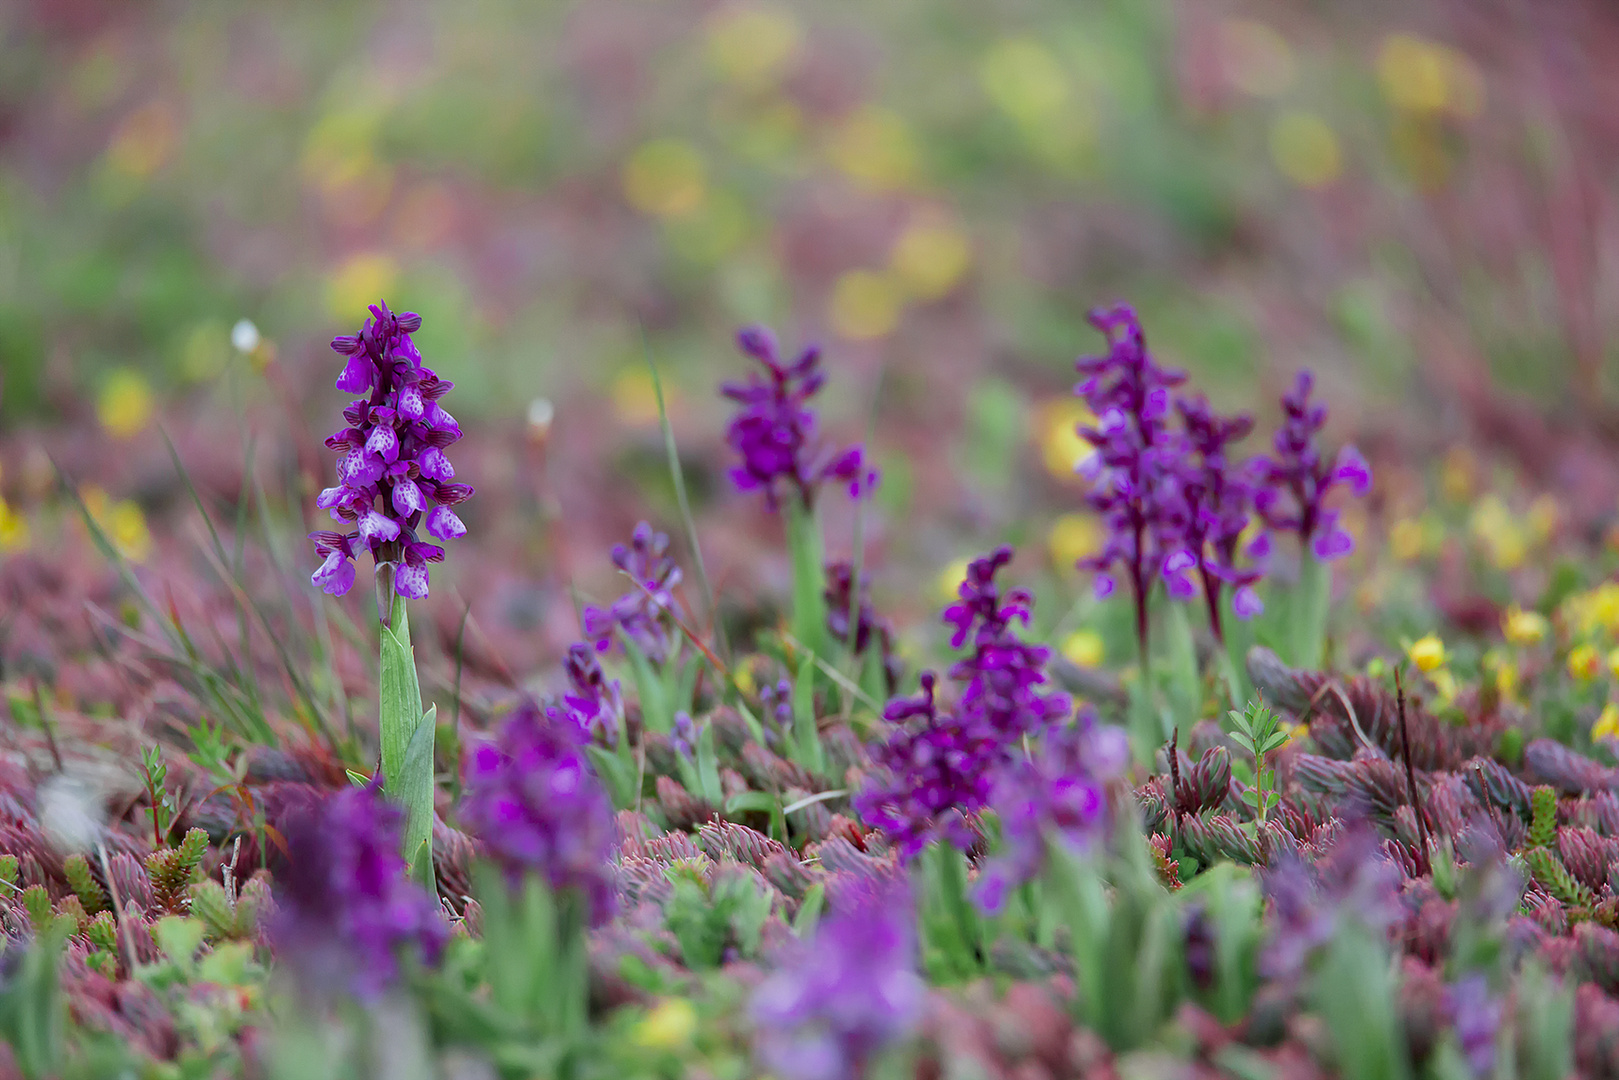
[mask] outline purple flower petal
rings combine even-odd
[[[1246,621],[1260,614],[1264,608],[1263,603],[1253,588],[1245,586],[1234,591],[1232,598],[1232,609],[1239,619]]]
[[[459,517],[446,505],[438,505],[428,514],[426,526],[428,532],[439,539],[448,540],[460,538],[466,534],[466,527]]]

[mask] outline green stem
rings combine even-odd
[[[1332,574],[1330,563],[1320,560],[1306,547],[1302,554],[1299,583],[1290,611],[1293,625],[1294,666],[1318,671],[1322,665],[1331,594]]]
[[[410,635],[406,601],[395,593],[391,601],[390,624],[381,628],[379,708],[381,759],[385,794],[407,812],[402,848],[413,878],[432,884],[431,845],[434,788],[432,716],[424,716]]]
[[[824,640],[826,629],[825,575],[822,540],[818,518],[813,509],[807,508],[794,496],[786,500],[786,528],[792,571],[792,594],[791,632],[800,645],[819,656],[827,655]]]

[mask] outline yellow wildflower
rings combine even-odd
[[[853,340],[869,340],[884,337],[895,329],[903,312],[906,290],[901,280],[891,273],[856,268],[841,274],[835,282],[829,308],[829,318],[834,329],[844,337]]]
[[[1567,669],[1573,678],[1582,682],[1590,681],[1596,677],[1601,667],[1601,657],[1592,645],[1583,643],[1571,650],[1567,659]]]
[[[1397,560],[1404,562],[1414,561],[1422,554],[1424,546],[1424,528],[1419,520],[1411,518],[1402,518],[1395,521],[1390,527],[1389,538],[1391,552]]]
[[[13,553],[26,549],[29,545],[29,525],[26,517],[16,512],[4,499],[0,497],[0,552]]]
[[[1429,679],[1435,689],[1438,696],[1438,704],[1443,707],[1451,704],[1454,700],[1458,691],[1459,687],[1454,675],[1448,668],[1440,668],[1428,674]]]
[[[1078,560],[1095,554],[1100,551],[1104,541],[1104,528],[1094,515],[1079,513],[1070,513],[1061,516],[1053,525],[1048,538],[1049,551],[1056,569],[1061,573],[1069,573],[1073,571]]]
[[[1422,671],[1430,674],[1443,667],[1446,661],[1446,653],[1444,644],[1436,634],[1430,633],[1407,647],[1407,654],[1415,665]]]
[[[1062,655],[1071,662],[1081,667],[1097,667],[1102,664],[1105,654],[1103,639],[1097,631],[1090,629],[1080,629],[1069,635],[1063,642],[1061,648]]]
[[[104,429],[115,438],[124,439],[136,435],[150,423],[154,409],[154,398],[149,383],[139,372],[128,368],[120,368],[110,373],[103,387],[97,403],[97,415]]]
[[[1059,481],[1074,481],[1076,464],[1094,451],[1094,447],[1078,433],[1079,426],[1095,424],[1096,418],[1084,404],[1075,398],[1064,398],[1048,403],[1041,408],[1039,421],[1042,457],[1048,473]]]
[[[645,1048],[667,1050],[677,1050],[689,1044],[696,1032],[698,1018],[695,1008],[689,1000],[682,998],[668,998],[662,1001],[637,1023],[634,1034],[634,1041]]]
[[[1607,654],[1606,663],[1609,671],[1615,678],[1619,678],[1619,648],[1615,648]]]
[[[1619,738],[1619,706],[1610,701],[1603,708],[1591,731],[1592,741]]]
[[[1341,173],[1343,155],[1339,140],[1331,127],[1317,114],[1302,110],[1289,110],[1276,119],[1271,129],[1270,144],[1272,156],[1279,170],[1296,185],[1308,189],[1319,189],[1333,182]]]
[[[1537,612],[1525,611],[1516,605],[1511,605],[1502,619],[1502,631],[1507,640],[1516,645],[1531,645],[1542,641],[1549,632],[1549,621]]]

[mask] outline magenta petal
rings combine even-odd
[[[1330,530],[1316,537],[1312,544],[1312,552],[1323,561],[1332,561],[1350,554],[1355,548],[1353,537],[1345,530],[1335,524]]]
[[[1105,600],[1113,594],[1116,588],[1116,581],[1109,575],[1097,575],[1093,584],[1093,592],[1096,599]]]
[[[440,505],[435,507],[428,515],[426,526],[428,533],[440,539],[447,540],[460,538],[466,534],[466,527],[459,517],[446,506]]]
[[[379,541],[392,541],[400,535],[400,525],[394,520],[371,509],[359,518],[358,527],[361,537],[368,542]]]
[[[394,508],[400,515],[405,517],[424,508],[424,501],[419,487],[414,481],[404,478],[395,482],[391,500]]]
[[[1245,621],[1254,617],[1262,612],[1264,608],[1263,603],[1255,591],[1250,587],[1244,586],[1235,591],[1232,598],[1232,609],[1238,618]]]
[[[351,587],[355,577],[354,565],[339,551],[334,550],[327,557],[321,566],[311,576],[312,584],[333,596],[343,596]]]
[[[346,393],[359,394],[364,393],[370,389],[374,373],[374,367],[370,359],[361,351],[350,358],[336,382],[336,387]]]
[[[1353,445],[1345,445],[1341,449],[1336,462],[1332,478],[1333,482],[1347,483],[1355,496],[1363,496],[1370,490],[1373,480],[1372,474],[1369,464]]]
[[[402,388],[399,394],[398,415],[408,420],[414,421],[421,419],[425,410],[425,404],[418,386],[412,384]]]
[[[384,425],[376,428],[371,434],[367,440],[365,449],[381,458],[383,462],[392,463],[398,459],[399,447],[397,436],[391,426]]]
[[[395,573],[395,590],[401,596],[411,599],[424,599],[428,594],[428,573],[425,566],[412,566],[407,563],[397,566]]]

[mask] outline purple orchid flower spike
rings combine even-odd
[[[611,806],[584,752],[583,736],[576,719],[560,708],[545,708],[528,701],[504,722],[495,741],[482,745],[470,754],[459,817],[505,872],[509,886],[515,887],[527,873],[538,873],[554,891],[573,890],[582,899],[593,924],[600,925],[611,916],[615,902],[610,870],[615,834]]]
[[[740,350],[764,366],[764,378],[752,371],[746,381],[722,383],[721,392],[739,406],[727,430],[726,440],[742,461],[730,471],[732,480],[740,491],[761,491],[768,509],[777,512],[784,497],[796,496],[806,510],[812,508],[818,488],[827,481],[843,482],[855,499],[875,488],[879,474],[866,460],[863,448],[857,444],[835,452],[822,446],[816,432],[817,418],[808,401],[825,385],[819,346],[808,346],[792,361],[783,360],[775,334],[761,326],[750,326],[737,333]]]
[[[396,315],[380,302],[357,335],[335,337],[331,348],[348,359],[335,385],[349,393],[366,395],[344,409],[345,426],[325,441],[338,454],[337,485],[320,492],[316,505],[353,531],[319,531],[309,534],[324,561],[312,576],[312,583],[334,597],[347,594],[355,579],[354,559],[362,548],[371,552],[380,587],[417,600],[428,595],[428,563],[443,561],[443,548],[420,537],[418,530],[441,542],[465,536],[467,528],[453,508],[473,496],[473,487],[453,480],[455,473],[443,451],[463,434],[455,420],[439,403],[453,385],[424,366],[410,335],[422,325],[420,315],[408,312]],[[386,624],[389,605],[379,591],[379,609]]]
[[[376,780],[368,787],[347,789],[293,811],[284,827],[288,857],[285,873],[278,870],[278,909],[269,928],[272,940],[309,991],[321,993],[341,984],[362,998],[375,998],[398,978],[400,953],[413,950],[428,964],[436,963],[449,936],[436,899],[406,877],[406,865],[398,850],[405,812],[382,798]]]
[[[613,564],[632,580],[630,588],[607,608],[586,606],[582,617],[584,633],[601,653],[613,648],[616,633],[620,631],[654,663],[661,664],[668,656],[672,646],[671,623],[680,610],[673,591],[684,580],[680,567],[669,553],[669,535],[654,530],[650,524],[642,522],[636,526],[629,545],[617,544],[610,553]]]
[[[1369,465],[1354,446],[1345,445],[1331,461],[1322,455],[1317,439],[1328,415],[1325,405],[1310,402],[1315,377],[1307,370],[1299,372],[1292,389],[1281,399],[1286,419],[1274,438],[1275,456],[1264,460],[1261,486],[1256,493],[1256,507],[1272,530],[1295,533],[1317,558],[1328,562],[1353,552],[1354,539],[1340,524],[1338,510],[1327,504],[1332,492],[1341,487],[1357,498],[1370,492],[1373,477]]]
[[[1232,587],[1232,611],[1241,619],[1252,618],[1264,607],[1252,586],[1263,576],[1262,563],[1256,560],[1242,566],[1241,553],[1242,539],[1254,517],[1255,481],[1262,464],[1258,461],[1236,462],[1231,459],[1229,447],[1249,435],[1254,420],[1245,414],[1225,418],[1213,412],[1204,397],[1176,400],[1188,452],[1181,463],[1182,547],[1165,560],[1166,579],[1173,569],[1180,579],[1170,584],[1171,597],[1189,600],[1198,590],[1190,575],[1195,569],[1207,607],[1211,628],[1217,640],[1224,643],[1220,598],[1224,587]],[[1249,559],[1266,551],[1264,544],[1257,549],[1249,545]]]
[[[1079,562],[1079,566],[1097,572],[1097,595],[1102,598],[1114,592],[1116,572],[1125,576],[1135,603],[1138,644],[1145,663],[1148,640],[1147,608],[1150,591],[1162,576],[1172,590],[1184,594],[1189,583],[1183,558],[1166,568],[1166,561],[1181,548],[1184,511],[1177,466],[1183,455],[1183,439],[1169,428],[1172,389],[1185,381],[1184,373],[1159,367],[1149,354],[1138,318],[1128,304],[1092,311],[1088,321],[1106,336],[1109,348],[1105,355],[1080,359],[1075,366],[1082,377],[1075,390],[1098,418],[1096,425],[1080,427],[1080,435],[1096,449],[1078,468],[1092,486],[1086,500],[1107,525],[1108,535],[1100,553]]]

